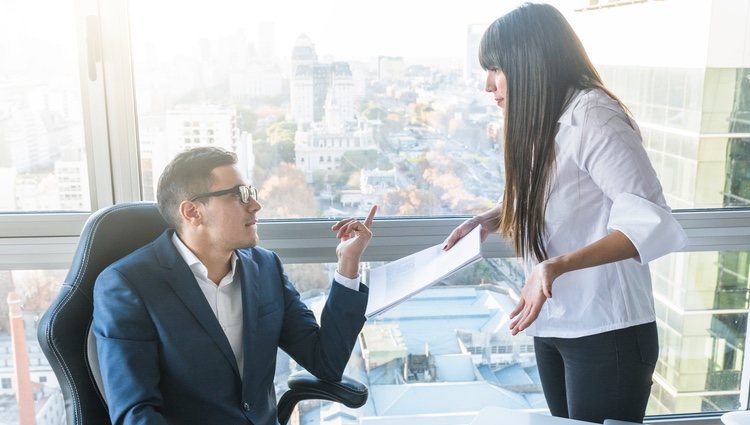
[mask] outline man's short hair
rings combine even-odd
[[[170,227],[180,230],[181,220],[179,209],[181,202],[201,193],[209,191],[213,181],[212,171],[217,167],[237,164],[237,154],[218,147],[198,147],[181,152],[166,166],[159,179],[157,194],[158,207],[161,214]]]

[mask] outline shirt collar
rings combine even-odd
[[[207,271],[206,267],[197,257],[184,243],[178,236],[176,232],[174,232],[171,239],[173,244],[182,258],[189,267],[193,273],[207,280],[208,280]],[[237,257],[236,252],[233,252],[230,261],[231,265],[231,269],[225,278],[227,277],[233,279],[236,268]]]
[[[561,115],[558,120],[558,123],[563,125],[570,126],[576,126],[580,121],[580,117],[575,113],[577,109],[575,107],[586,90],[577,90],[571,89],[569,100],[566,105]]]

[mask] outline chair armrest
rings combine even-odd
[[[291,374],[287,381],[289,390],[284,393],[278,403],[278,415],[279,421],[282,425],[287,422],[296,404],[302,400],[319,399],[337,402],[351,408],[358,408],[366,403],[368,396],[368,389],[364,384],[348,376],[343,376],[341,381],[335,382],[322,380],[303,370]]]

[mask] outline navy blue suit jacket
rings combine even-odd
[[[281,348],[307,370],[322,379],[339,380],[363,324],[368,291],[362,284],[359,291],[350,290],[334,282],[322,314],[320,327],[284,273],[279,258],[272,252],[259,247],[238,250],[237,270],[241,280],[244,323],[243,330],[244,368],[242,380],[229,342],[199,287],[191,271],[172,243],[171,229],[149,244],[111,265],[99,276],[95,284],[93,329],[97,339],[97,351],[112,424],[253,424],[257,425],[276,424],[276,400],[273,382],[277,347]]]

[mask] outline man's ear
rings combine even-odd
[[[190,201],[183,201],[179,206],[179,210],[182,221],[186,224],[190,226],[199,226],[202,222],[202,213],[200,208],[198,204],[194,202]]]

